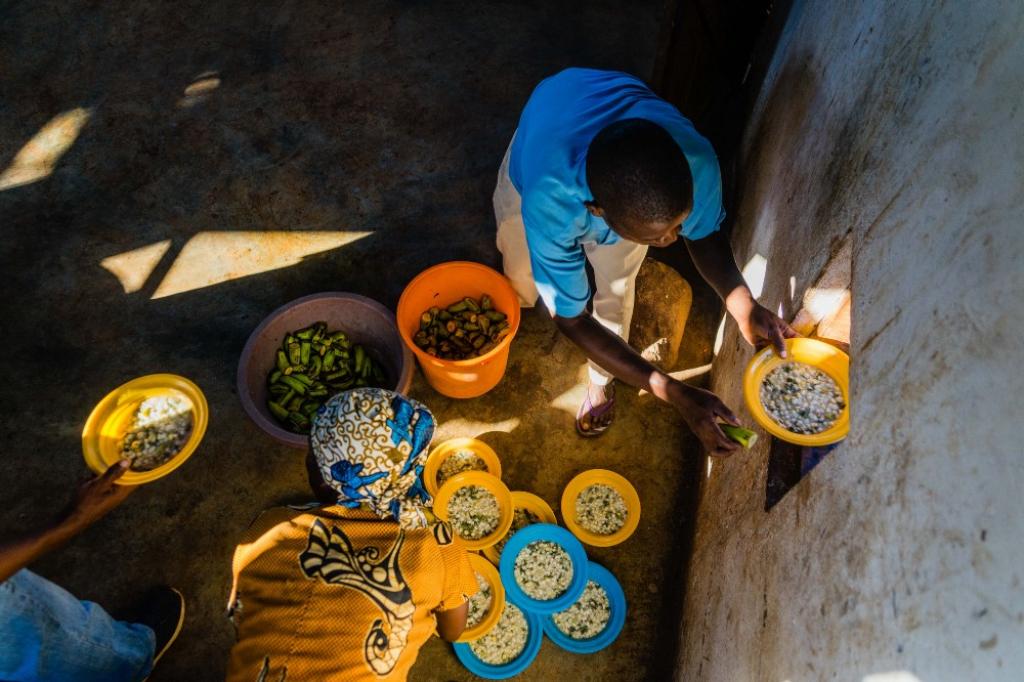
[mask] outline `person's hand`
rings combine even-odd
[[[137,486],[118,485],[116,482],[128,469],[131,463],[126,459],[112,465],[103,474],[88,480],[80,486],[65,515],[65,521],[79,528],[83,528],[95,522],[120,504],[135,490]]]
[[[754,347],[759,349],[770,344],[782,358],[786,357],[784,339],[798,337],[798,333],[787,323],[762,305],[752,300],[749,305],[739,307],[733,314],[743,338]]]
[[[738,444],[727,437],[718,424],[719,420],[738,426],[739,423],[732,411],[713,393],[676,381],[669,390],[670,401],[680,413],[690,428],[700,440],[709,455],[716,457],[727,457],[739,448]]]

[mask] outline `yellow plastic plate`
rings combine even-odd
[[[603,469],[592,469],[581,473],[572,479],[564,490],[561,499],[561,512],[565,526],[583,543],[597,547],[608,547],[620,544],[630,537],[638,526],[641,513],[641,506],[638,494],[630,482],[615,472]],[[612,487],[622,496],[627,508],[627,517],[624,525],[617,532],[607,535],[595,534],[583,528],[576,523],[575,500],[584,489],[595,484],[603,484]]]
[[[820,340],[805,338],[793,338],[785,340],[788,358],[782,359],[769,347],[760,351],[752,358],[743,375],[743,389],[745,402],[755,421],[772,435],[785,441],[802,446],[821,446],[835,443],[845,438],[849,431],[849,356],[841,350]],[[785,429],[769,416],[760,399],[760,387],[767,374],[779,366],[791,361],[802,362],[823,371],[833,379],[841,390],[845,406],[833,426],[818,434],[797,434]]]
[[[482,471],[467,471],[452,477],[441,487],[434,499],[433,512],[439,518],[448,522],[448,505],[455,492],[461,488],[475,485],[485,488],[494,495],[497,500],[499,509],[499,522],[494,532],[479,539],[473,540],[463,538],[462,542],[469,550],[480,550],[496,543],[507,533],[512,523],[513,511],[511,494],[507,487],[496,476]],[[457,533],[453,526],[453,532]]]
[[[469,642],[477,640],[491,630],[499,619],[505,605],[505,591],[498,570],[488,561],[478,554],[469,554],[470,564],[473,570],[486,580],[490,584],[492,591],[492,605],[482,621],[472,628],[467,628],[456,642]]]
[[[177,395],[185,398],[191,403],[193,415],[192,432],[181,450],[164,464],[149,471],[128,471],[116,482],[123,485],[137,485],[151,482],[167,475],[182,465],[194,452],[205,434],[209,416],[207,400],[201,390],[190,380],[174,374],[153,374],[131,380],[107,394],[96,406],[88,418],[82,433],[82,446],[84,459],[87,465],[93,472],[100,474],[121,459],[121,442],[139,405],[147,398],[168,395]]]
[[[464,437],[447,440],[435,447],[428,457],[424,467],[423,478],[426,489],[433,497],[437,494],[439,487],[437,478],[441,465],[446,458],[460,451],[471,451],[482,459],[487,467],[487,472],[501,479],[501,464],[496,452],[485,443],[473,438]]]
[[[535,494],[523,491],[511,491],[513,509],[524,509],[531,512],[540,518],[540,522],[557,525],[555,513],[547,502]],[[496,565],[500,563],[500,554],[497,549],[497,542],[493,545],[485,548],[481,551],[488,559]]]

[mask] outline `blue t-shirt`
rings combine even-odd
[[[694,241],[717,231],[724,217],[719,166],[713,147],[674,106],[655,95],[643,82],[627,74],[618,72],[571,68],[546,79],[535,88],[521,115],[510,157],[510,177],[522,200],[522,212],[535,282],[545,305],[558,316],[575,317],[583,312],[590,297],[582,244],[614,244],[620,240],[603,219],[590,214],[583,202],[594,200],[586,181],[586,155],[590,142],[605,126],[624,119],[639,118],[658,124],[670,134],[687,157],[694,183],[693,209],[680,228],[681,236]]]

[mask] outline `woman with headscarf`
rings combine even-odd
[[[425,507],[432,501],[422,484],[422,473],[435,421],[424,405],[384,389],[359,389],[336,395],[321,408],[313,420],[307,466],[311,486],[320,503],[301,507],[266,510],[254,523],[235,552],[229,612],[238,626],[238,641],[232,649],[227,680],[250,682],[404,680],[423,643],[435,632],[450,642],[459,637],[465,627],[468,597],[478,590],[466,550],[445,524],[432,519]]]

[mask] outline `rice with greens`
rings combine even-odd
[[[571,583],[574,572],[571,558],[563,548],[554,542],[546,541],[535,541],[525,546],[516,557],[514,564],[514,575],[517,583],[526,595],[536,600],[545,601],[554,599],[564,593]]]
[[[788,431],[800,434],[817,434],[829,429],[838,419],[845,405],[840,388],[828,374],[807,364],[798,362],[786,362],[768,373],[760,387],[760,400],[766,411],[773,420]]]
[[[587,585],[580,599],[566,610],[553,615],[552,619],[558,630],[567,636],[577,640],[591,639],[604,631],[610,619],[611,611],[610,601],[606,590],[596,582],[591,580]]]
[[[468,615],[466,625],[466,629],[475,627],[481,623],[490,610],[493,602],[492,588],[490,582],[478,573],[474,573],[478,587],[478,592],[468,599]]]
[[[442,462],[438,470],[437,477],[437,481],[438,485],[442,485],[451,477],[466,471],[488,471],[487,463],[475,453],[468,450],[460,450],[446,457]]]
[[[500,519],[500,511],[497,499],[490,491],[481,486],[472,485],[461,488],[452,495],[447,505],[448,520],[453,529],[461,538],[471,540],[478,540],[492,533],[497,529]]]
[[[121,452],[123,457],[131,460],[131,469],[137,471],[146,471],[151,470],[163,464],[179,452],[187,441],[192,431],[193,419],[191,402],[184,397],[173,395],[147,398],[141,402],[121,443]]]
[[[613,487],[603,484],[593,484],[583,489],[577,497],[575,503],[576,523],[587,531],[600,535],[610,535],[620,530],[625,524],[628,515],[628,511],[625,501],[620,493]]]
[[[529,510],[517,507],[514,511],[512,524],[508,532],[495,546],[495,551],[500,555],[507,543],[516,532],[528,526],[541,522],[541,518]]]
[[[494,666],[504,665],[513,661],[519,657],[525,649],[529,632],[529,627],[525,617],[521,610],[510,602],[506,602],[503,612],[495,626],[485,635],[469,645],[472,652],[483,663]]]

